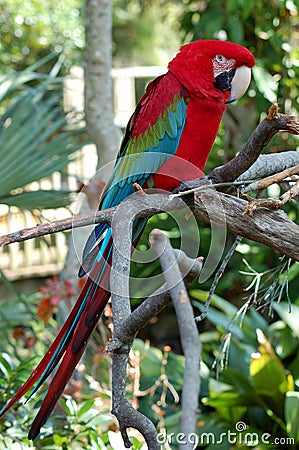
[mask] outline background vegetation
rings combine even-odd
[[[299,351],[298,343],[299,299],[298,264],[283,260],[271,250],[255,243],[243,241],[238,247],[219,285],[206,321],[200,325],[203,348],[201,407],[198,419],[198,433],[212,431],[217,436],[229,429],[235,432],[236,422],[243,421],[251,432],[261,434],[267,432],[276,437],[299,439],[298,373]],[[207,171],[227,161],[235,154],[272,102],[277,99],[280,109],[292,114],[298,109],[299,49],[298,5],[291,0],[206,0],[160,1],[114,0],[113,37],[114,65],[151,64],[165,64],[181,43],[200,38],[226,38],[244,45],[254,53],[257,63],[249,91],[242,103],[229,107],[207,166]],[[62,99],[59,95],[60,75],[66,74],[72,65],[81,63],[84,44],[84,6],[82,1],[71,0],[67,2],[2,0],[0,4],[0,26],[1,119],[2,123],[0,153],[8,158],[7,148],[14,149],[15,135],[4,123],[10,116],[16,123],[20,155],[30,150],[25,132],[31,133],[30,123],[24,126],[22,111],[34,110],[39,120],[43,116],[48,126],[41,127],[39,144],[50,158],[44,162],[57,162],[61,171],[78,146],[78,131],[70,135],[65,133],[65,118],[60,107]],[[108,308],[99,332],[89,347],[87,357],[79,368],[81,375],[75,379],[36,443],[36,448],[121,448],[116,425],[110,415],[109,360],[100,351],[109,335],[110,313]],[[55,334],[55,312],[60,301],[69,301],[71,286],[56,279],[47,282],[40,292],[27,295],[18,292],[2,273],[2,279],[12,292],[10,299],[1,298],[0,331],[0,401],[4,402],[26,377]],[[178,432],[179,395],[182,385],[183,357],[171,351],[169,345],[180,350],[174,336],[169,336],[167,322],[173,323],[169,307],[166,321],[160,320],[146,332],[159,348],[149,346],[141,340],[136,341],[129,374],[129,388],[132,401],[158,425],[159,431]],[[43,392],[28,403],[19,406],[9,413],[1,424],[0,448],[30,448],[25,433],[42,397]],[[164,215],[151,220],[140,245],[146,247],[150,228],[158,227],[168,232],[174,246],[179,246],[180,237],[171,218]],[[295,138],[282,134],[269,143],[268,152],[296,149],[298,143]],[[16,190],[23,188],[16,166],[9,182],[1,194],[9,205]],[[210,282],[200,285],[193,285],[190,292],[195,309],[201,311]],[[210,229],[201,225],[201,255],[207,255],[210,239]],[[294,221],[298,221],[298,205],[295,201],[284,208]],[[57,146],[54,160],[48,136],[60,136],[61,150]],[[34,204],[22,197],[17,205],[27,209]],[[58,71],[50,56],[54,52],[62,63]],[[144,269],[150,275],[160,270],[157,263]],[[67,204],[69,193],[61,192],[56,199]],[[246,301],[254,299],[257,309],[246,310]],[[135,449],[142,447],[139,437],[133,436]],[[134,276],[142,275],[138,266],[132,266]],[[14,80],[12,89],[4,90],[8,80]],[[225,441],[219,448],[232,448]],[[7,161],[2,158],[2,165],[7,172]],[[215,448],[204,441],[202,447]],[[242,443],[236,443],[235,448],[242,448]],[[31,154],[41,155],[33,148]],[[228,247],[233,238],[228,236]],[[168,448],[176,448],[173,442]]]

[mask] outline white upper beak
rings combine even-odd
[[[244,65],[237,68],[231,84],[232,85],[231,90],[231,95],[227,102],[225,103],[230,103],[235,101],[241,98],[246,91],[249,86],[251,78],[251,69]]]

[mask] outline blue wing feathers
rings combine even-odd
[[[100,208],[105,209],[118,205],[133,193],[133,183],[138,182],[142,187],[148,179],[149,184],[152,176],[167,160],[175,155],[185,125],[187,104],[184,99],[179,97],[178,93],[182,87],[179,82],[174,82],[174,76],[169,72],[169,77],[163,75],[150,83],[148,90],[139,103],[128,124],[127,128],[112,175],[106,185],[101,198]],[[46,357],[38,367],[45,367],[41,376],[37,380],[37,372],[33,379],[37,381],[30,396],[32,396],[53,371],[66,352],[66,358],[62,362],[62,377],[69,376],[74,362],[78,361],[73,355],[81,356],[92,329],[96,324],[98,316],[102,311],[107,298],[100,297],[96,295],[109,292],[109,273],[107,269],[110,263],[113,249],[112,230],[109,225],[104,223],[96,226],[88,239],[83,252],[83,263],[82,274],[88,272],[88,279],[70,316],[54,344],[50,349]],[[54,404],[50,398],[49,408],[46,403],[50,392],[55,394],[52,389],[48,394],[28,436],[34,437],[40,424],[44,423],[45,413],[49,413]],[[133,243],[135,244],[145,227],[147,219],[135,219],[133,229]],[[56,384],[57,376],[53,387],[61,387],[60,379]],[[88,330],[81,332],[83,321]],[[105,290],[99,292],[99,286]],[[155,99],[161,100],[156,104]],[[161,98],[165,104],[163,108]],[[77,339],[72,340],[75,334]]]
[[[138,138],[130,138],[126,135],[124,139],[126,143],[126,149],[122,143],[120,154],[115,165],[113,172],[104,189],[100,206],[103,210],[117,205],[123,201],[134,192],[133,185],[135,182],[142,186],[150,176],[158,170],[161,165],[174,155],[177,149],[186,119],[186,110],[187,106],[183,98],[177,101],[167,110],[161,113],[158,120],[154,125],[150,125],[146,133]],[[90,251],[107,230],[108,226],[104,224],[96,225],[94,232],[88,240],[83,253],[83,261],[87,258]],[[133,124],[131,123],[127,133],[132,131]],[[107,242],[105,236],[101,245],[104,249],[104,243]]]

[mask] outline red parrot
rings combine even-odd
[[[148,86],[129,121],[112,174],[106,185],[101,198],[100,208],[104,209],[118,205],[133,193],[133,184],[137,183],[145,188],[152,187],[169,191],[176,187],[183,181],[201,177],[205,164],[218,130],[221,119],[227,104],[240,98],[249,86],[254,59],[250,51],[237,44],[215,40],[200,40],[181,47],[179,52],[169,64],[167,73],[153,80]],[[28,379],[8,403],[2,408],[0,415],[4,414],[33,386],[32,396],[56,367],[60,363],[28,435],[31,440],[39,434],[41,426],[46,422],[80,359],[110,296],[109,287],[110,264],[113,244],[111,229],[107,224],[99,224],[95,228],[85,247],[82,268],[79,275],[87,273],[86,282],[69,316],[45,355]],[[134,222],[133,241],[137,241],[145,227],[146,219]]]

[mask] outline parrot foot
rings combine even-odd
[[[142,186],[135,182],[136,183],[133,183],[134,192],[141,192],[139,193],[145,196],[146,194],[142,187]]]

